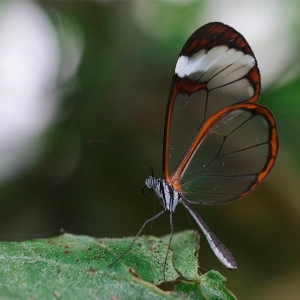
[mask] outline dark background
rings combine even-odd
[[[244,35],[256,55],[261,72],[263,89],[260,103],[271,109],[277,121],[280,143],[280,148],[275,166],[269,176],[249,197],[226,205],[212,206],[199,206],[198,210],[216,234],[233,253],[239,265],[238,272],[229,272],[217,260],[202,237],[200,264],[205,269],[216,269],[229,279],[228,287],[239,299],[285,299],[287,294],[291,300],[299,296],[300,264],[300,155],[300,62],[300,21],[298,1],[261,3],[256,1],[119,1],[41,1],[5,1],[0,3],[0,103],[1,107],[0,134],[0,240],[5,241],[20,241],[59,235],[60,227],[70,233],[104,237],[134,236],[144,221],[153,215],[154,197],[146,197],[140,192],[148,173],[121,153],[101,144],[87,144],[90,139],[98,139],[116,145],[146,166],[153,167],[155,176],[161,177],[162,141],[165,109],[172,75],[178,54],[185,41],[194,30],[208,22],[221,21],[232,26]],[[144,233],[160,236],[169,233],[169,218],[165,216],[154,222],[151,230],[146,229]],[[178,207],[174,219],[175,231],[197,227],[189,221],[182,207]],[[157,201],[155,211],[162,209]]]

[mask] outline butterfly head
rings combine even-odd
[[[158,179],[151,175],[147,178],[146,177],[145,186],[146,186],[151,189],[155,189],[157,187],[158,183]]]

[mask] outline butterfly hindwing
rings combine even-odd
[[[196,138],[171,180],[179,179],[179,188],[184,197],[191,202],[196,203],[215,204],[233,200],[244,196],[253,190],[265,177],[273,166],[277,152],[277,133],[273,116],[267,108],[254,104],[236,104],[219,111],[206,121],[205,126]]]

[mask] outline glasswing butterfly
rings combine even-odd
[[[146,179],[145,186],[154,190],[164,208],[164,210],[145,222],[130,246],[113,264],[128,252],[146,224],[168,211],[170,215],[171,236],[169,244],[170,249],[173,231],[172,216],[178,203],[182,204],[192,216],[204,234],[211,248],[219,260],[229,269],[237,269],[237,264],[232,254],[210,229],[191,204],[217,204],[232,201],[245,196],[255,189],[262,180],[267,176],[274,164],[278,149],[278,139],[275,121],[270,111],[266,107],[256,104],[261,93],[260,75],[256,59],[250,47],[243,36],[234,29],[222,23],[214,22],[205,25],[195,31],[185,43],[179,55],[173,76],[166,110],[163,145],[163,179],[159,179],[151,175]],[[165,274],[166,256],[164,270]]]

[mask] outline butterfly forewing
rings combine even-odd
[[[260,92],[260,77],[255,57],[251,49],[243,37],[233,29],[221,23],[210,23],[200,28],[189,38],[181,51],[176,65],[171,87],[167,109],[165,124],[164,153],[163,169],[165,179],[168,180],[181,163],[188,144],[192,144],[195,136],[207,119],[213,114],[224,107],[238,103],[254,102],[258,100]]]

